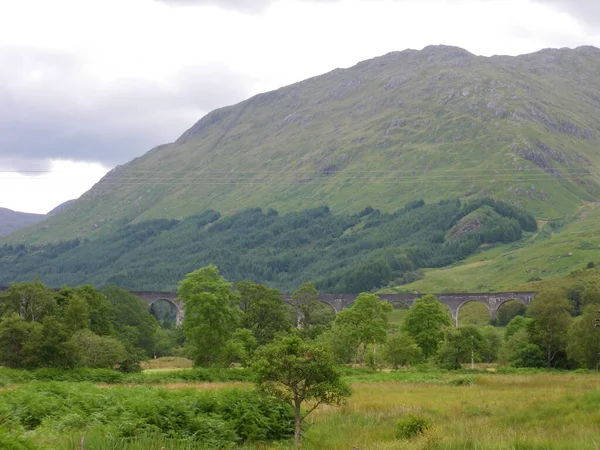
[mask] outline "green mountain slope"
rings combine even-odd
[[[35,214],[18,212],[5,208],[0,208],[0,236],[4,236],[13,233],[18,230],[28,226],[39,222],[43,220],[45,216],[41,214]]]
[[[403,290],[415,290],[423,292],[484,291],[525,290],[535,290],[560,286],[564,278],[586,268],[590,262],[600,265],[600,203],[590,203],[584,205],[573,215],[568,218],[549,222],[539,221],[539,231],[518,242],[482,248],[480,252],[449,267],[426,270],[424,279],[399,287]],[[555,278],[556,283],[550,282]]]
[[[323,207],[280,215],[274,210],[249,209],[223,218],[213,210],[180,221],[159,219],[126,226],[93,240],[53,243],[40,246],[0,245],[0,286],[15,281],[32,280],[35,276],[52,286],[92,283],[99,287],[116,284],[124,288],[142,290],[174,290],[188,272],[209,264],[216,264],[230,281],[249,279],[291,292],[302,282],[315,281],[321,290],[327,292],[360,292],[419,278],[418,268],[446,266],[477,252],[481,244],[518,241],[525,233],[533,233],[537,229],[534,217],[502,202],[489,199],[466,203],[455,200],[426,205],[421,201],[413,202],[393,214],[386,214],[370,207],[354,215],[333,214],[329,208]],[[465,227],[474,217],[478,227]],[[460,233],[455,230],[460,223]]]
[[[428,202],[454,197],[467,198],[494,196],[524,208],[541,218],[553,219],[574,213],[579,204],[598,198],[600,174],[600,50],[590,47],[542,51],[517,57],[478,57],[458,48],[441,46],[393,53],[254,97],[239,104],[210,112],[172,144],[157,147],[147,154],[111,171],[102,181],[62,213],[29,230],[25,239],[30,242],[50,241],[111,231],[124,224],[159,218],[183,218],[212,208],[226,215],[250,207],[272,207],[284,212],[327,204],[336,212],[356,212],[369,205],[391,212],[420,197]]]

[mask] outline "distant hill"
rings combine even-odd
[[[247,207],[273,208],[285,212],[328,204],[335,212],[357,212],[369,205],[391,212],[411,201],[423,198],[427,202],[456,197],[464,199],[492,196],[523,208],[546,220],[573,214],[581,204],[598,199],[600,175],[600,50],[591,46],[574,49],[548,49],[527,55],[482,57],[456,47],[430,46],[420,51],[408,50],[392,53],[250,98],[239,104],[215,110],[201,119],[175,142],[155,148],[143,156],[111,171],[93,188],[62,213],[27,231],[27,242],[43,242],[106,233],[122,225],[157,218],[183,218],[208,209],[219,210],[224,216]]]
[[[0,208],[0,236],[5,236],[25,227],[42,221],[46,216],[42,214],[35,214],[18,212],[4,208]]]
[[[57,214],[63,211],[68,207],[73,204],[77,200],[69,200],[59,205],[46,214],[49,216],[52,216]]]
[[[493,245],[519,241],[524,234],[534,233],[538,228],[532,215],[490,198],[468,203],[452,200],[427,205],[423,202],[412,202],[394,214],[385,214],[376,209],[366,208],[356,215],[334,214],[326,206],[280,215],[274,210],[249,209],[223,218],[213,210],[180,221],[161,219],[126,226],[92,240],[75,240],[38,246],[0,245],[0,286],[37,277],[52,286],[93,283],[97,286],[118,285],[124,288],[142,290],[174,290],[187,273],[209,264],[216,264],[227,279],[233,282],[248,279],[292,292],[303,282],[314,281],[320,290],[326,292],[361,292],[384,286],[410,282],[420,278],[420,268],[447,266],[477,252],[482,244]]]

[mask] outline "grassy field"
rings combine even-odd
[[[353,386],[353,395],[344,407],[321,407],[308,418],[301,448],[307,450],[386,449],[537,449],[600,449],[600,373],[551,372],[511,369],[510,373],[492,369],[470,372],[420,371],[370,372],[360,370],[346,369],[346,378]],[[184,450],[200,448],[182,440],[151,434],[125,438],[117,435],[114,428],[105,433],[100,423],[88,428],[87,421],[79,422],[49,415],[50,421],[29,436],[35,443],[55,449],[68,450],[80,448],[81,436],[85,436],[85,449],[100,450],[116,449],[135,450],[147,449]],[[189,383],[182,385],[175,384],[158,387],[102,386],[102,392],[119,403],[118,396],[138,392],[148,398],[169,398],[159,392],[183,390],[181,400],[199,391],[223,391],[252,389],[250,384],[232,383]],[[431,426],[422,435],[409,439],[400,439],[396,436],[397,422],[409,413],[425,417]],[[250,450],[285,450],[293,448],[290,440],[272,443],[251,443],[239,448]],[[103,395],[89,384],[81,387],[96,396]],[[57,426],[50,427],[54,420],[65,429],[63,433],[56,433]],[[79,389],[66,382],[65,387],[76,395]],[[63,391],[56,383],[50,385],[53,393]],[[32,389],[23,385],[12,389]]]
[[[344,408],[322,408],[312,417],[302,448],[307,449],[339,450],[356,448],[365,449],[567,449],[597,449],[600,445],[600,392],[598,388],[600,377],[595,374],[545,374],[505,375],[475,375],[472,385],[456,386],[434,378],[428,382],[376,382],[354,383],[354,395]],[[398,440],[395,436],[396,424],[399,418],[408,413],[420,414],[428,418],[433,425],[424,435],[413,440]],[[286,449],[291,448],[287,443],[263,448]]]

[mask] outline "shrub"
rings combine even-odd
[[[449,383],[450,385],[461,386],[470,386],[474,384],[475,380],[472,376],[459,376],[450,380]]]
[[[172,391],[146,387],[125,388],[121,387],[106,389],[83,383],[51,382],[33,382],[14,390],[0,391],[0,417],[9,417],[16,428],[38,432],[42,435],[70,434],[101,430],[104,434],[124,439],[135,438],[147,434],[168,439],[187,439],[194,448],[210,448],[229,449],[245,442],[278,440],[288,438],[293,432],[293,415],[291,407],[253,391],[198,392],[193,390]],[[4,447],[0,428],[0,449],[13,449],[7,443]],[[27,450],[31,447],[14,447],[15,450]],[[14,440],[10,434],[8,439]]]
[[[27,440],[24,439],[18,436],[13,435],[7,431],[2,427],[0,427],[0,449],[5,450],[33,450],[40,449],[40,447]]]
[[[431,422],[423,416],[414,414],[408,414],[399,420],[397,425],[396,434],[396,439],[410,439],[424,434],[427,429],[431,428]]]

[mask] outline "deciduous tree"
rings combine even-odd
[[[354,335],[358,344],[358,357],[359,363],[363,361],[366,349],[369,345],[386,343],[387,337],[387,331],[389,327],[389,315],[393,310],[392,304],[381,300],[375,294],[361,293],[356,299],[354,304],[351,307],[339,312],[334,322],[334,333],[336,328],[350,330],[350,333]]]
[[[302,427],[303,420],[321,404],[342,405],[351,392],[349,386],[343,381],[340,374],[336,369],[330,354],[322,349],[313,345],[309,345],[299,337],[294,335],[289,335],[278,341],[267,345],[259,349],[253,363],[253,367],[257,375],[257,382],[262,389],[294,407],[295,427],[294,442],[297,449]],[[305,402],[311,402],[310,408],[306,411],[301,411]]]
[[[416,363],[421,358],[422,352],[420,348],[413,340],[410,336],[405,333],[400,332],[389,337],[383,351],[383,359],[395,369],[401,366],[406,366]]]
[[[585,307],[581,316],[575,319],[569,330],[568,336],[567,353],[568,357],[576,361],[583,367],[590,369],[597,369],[600,362],[600,328],[595,326],[595,320],[598,316],[598,304],[590,304]]]
[[[403,331],[410,335],[421,349],[425,358],[435,355],[441,342],[444,340],[445,329],[451,325],[450,317],[446,311],[445,306],[433,295],[429,294],[421,298],[416,299],[406,316],[402,327]]]
[[[555,366],[555,359],[558,354],[566,351],[568,332],[572,319],[569,312],[571,306],[564,292],[558,291],[551,291],[539,293],[535,296],[529,308],[529,313],[533,319],[528,328],[531,343],[536,345],[542,350],[547,368]]]
[[[285,309],[281,294],[275,289],[269,288],[265,286],[247,281],[243,281],[236,284],[236,288],[240,296],[240,307],[242,311],[240,326],[251,330],[257,342],[261,345],[263,345],[271,341],[275,335],[289,331],[291,327],[290,321]]]
[[[237,326],[241,312],[239,306],[239,294],[233,291],[231,284],[220,275],[218,269],[213,265],[209,265],[186,275],[183,281],[179,285],[178,296],[185,304],[184,331],[188,340],[193,347],[195,365],[208,366],[221,362],[222,353],[226,343]]]

